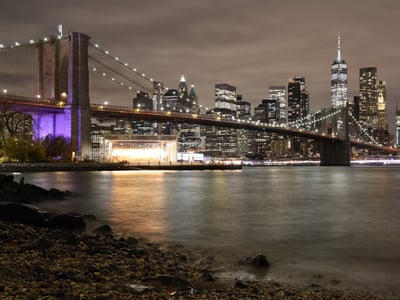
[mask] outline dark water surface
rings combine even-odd
[[[222,260],[233,264],[241,258],[259,253],[266,254],[272,265],[264,278],[306,283],[317,283],[342,287],[356,287],[400,292],[400,167],[254,167],[236,171],[130,171],[22,173],[15,178],[25,177],[25,181],[47,188],[53,187],[78,193],[76,197],[60,202],[46,202],[39,205],[51,211],[62,212],[76,212],[96,215],[100,222],[110,224],[115,232],[146,237],[157,242],[181,243],[190,248],[202,249]]]

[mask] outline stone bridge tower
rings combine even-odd
[[[88,55],[89,37],[83,33],[71,32],[67,38],[58,39],[54,38],[49,42],[44,42],[38,45],[37,69],[36,80],[36,94],[42,99],[54,100],[65,107],[63,113],[57,112],[50,113],[46,112],[34,114],[35,136],[42,138],[48,135],[59,136],[63,136],[70,139],[72,148],[72,155],[78,159],[91,159],[90,122],[89,79],[88,62]]]

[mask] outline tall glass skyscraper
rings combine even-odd
[[[308,89],[305,84],[305,76],[295,76],[292,81],[288,82],[288,112],[287,117],[289,122],[292,122],[304,117],[308,115],[309,109],[309,94]]]
[[[359,79],[360,77],[360,107],[359,118],[361,123],[365,125],[369,129],[375,130],[378,129],[378,104],[377,81],[377,67],[367,67],[365,68],[360,68]]]
[[[287,121],[287,115],[286,94],[286,87],[284,86],[270,86],[269,89],[268,98],[271,99],[278,100],[279,106],[280,117],[278,121],[281,123],[286,123]]]
[[[396,104],[396,142],[397,148],[400,148],[400,110]]]
[[[331,99],[332,107],[335,108],[345,107],[348,101],[348,70],[347,63],[342,59],[341,54],[341,43],[340,36],[338,36],[338,40],[337,45],[338,49],[337,56],[336,60],[331,64]]]

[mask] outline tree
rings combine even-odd
[[[5,103],[1,103],[0,106],[0,156],[6,155],[9,160],[16,160],[17,157],[21,158],[23,157],[22,152],[27,149],[28,149],[26,143],[33,143],[33,137],[32,132],[33,122],[32,117],[28,114],[12,110],[11,104]]]
[[[63,160],[71,160],[71,154],[70,148],[71,150],[71,144],[69,139],[63,136],[59,136],[47,135],[43,141],[43,145],[46,150],[46,153],[48,157],[52,159]]]

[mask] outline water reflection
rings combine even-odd
[[[25,181],[49,188],[67,189],[77,193],[77,197],[70,200],[43,204],[50,210],[95,214],[100,220],[110,224],[115,231],[141,236],[146,236],[156,241],[178,242],[190,247],[200,247],[227,261],[234,262],[243,257],[264,252],[272,262],[271,273],[275,278],[313,278],[313,274],[323,274],[327,281],[335,279],[367,286],[373,284],[395,289],[400,284],[400,242],[398,238],[400,229],[400,204],[398,197],[400,190],[400,168],[371,167],[334,168],[316,167],[270,167],[266,168],[246,168],[241,171],[184,171],[180,172],[152,171],[124,172],[28,173],[20,175],[26,177]]]

